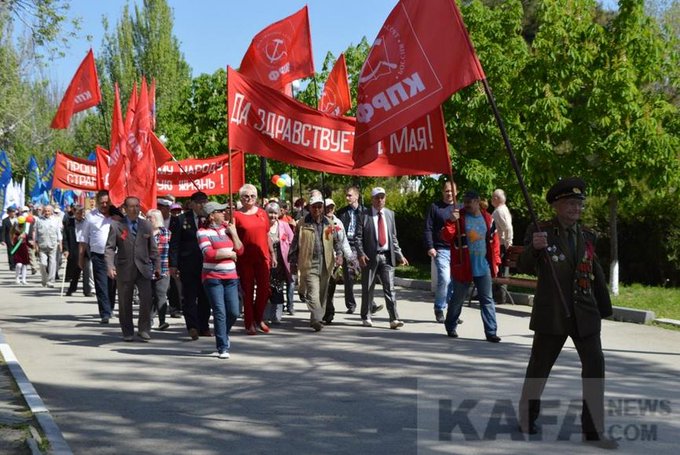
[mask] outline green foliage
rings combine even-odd
[[[187,106],[186,100],[192,96],[192,87],[191,70],[179,48],[179,42],[173,34],[173,22],[172,12],[166,0],[144,0],[142,5],[135,4],[134,14],[130,13],[129,6],[125,6],[115,29],[110,32],[108,21],[104,19],[103,24],[107,32],[105,36],[102,54],[98,61],[98,68],[101,81],[104,111],[107,119],[111,118],[113,95],[113,84],[117,81],[121,92],[121,100],[124,110],[134,82],[140,83],[143,76],[150,83],[153,78],[157,81],[156,96],[157,118],[156,134],[167,136],[167,148],[178,157],[188,157],[192,151],[188,149],[192,127],[183,121],[186,116],[182,109]]]
[[[619,296],[613,296],[612,301],[613,305],[654,311],[658,318],[666,318],[680,320],[680,291],[677,289],[668,289],[656,287],[650,287],[637,284],[635,285],[621,287]]]

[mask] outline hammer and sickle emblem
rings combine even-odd
[[[278,61],[285,57],[287,53],[285,49],[285,41],[279,38],[277,38],[272,40],[270,44],[265,47],[265,54],[271,65]]]

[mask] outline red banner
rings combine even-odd
[[[376,147],[374,153],[380,157],[368,165],[356,169],[351,154],[354,143],[355,118],[346,117],[334,117],[324,114],[257,82],[250,80],[228,67],[228,102],[229,144],[230,148],[293,164],[307,169],[338,174],[370,176],[421,175],[450,172],[450,162],[442,115],[439,108],[390,135]]]
[[[54,171],[52,187],[55,188],[79,190],[92,191],[97,191],[97,168],[94,161],[90,161],[84,158],[75,157],[57,151],[54,167]]]
[[[158,194],[171,194],[177,197],[188,197],[197,190],[192,181],[193,180],[199,189],[209,195],[227,194],[229,190],[229,156],[227,154],[207,159],[189,159],[176,162],[167,162],[158,168],[156,186]],[[232,175],[232,191],[236,192],[245,182],[243,153],[234,150],[232,154],[232,164],[234,171]],[[97,165],[92,161],[84,160],[89,164],[95,167],[95,173],[100,170],[102,186],[95,187],[92,191],[100,189],[108,189],[108,169],[107,160],[104,149],[98,148],[97,153]],[[72,189],[71,187],[57,186],[61,188]],[[180,164],[184,170],[180,170]]]
[[[56,129],[63,129],[68,128],[72,115],[76,113],[97,105],[101,101],[101,96],[94,57],[91,48],[90,50],[80,65],[66,91],[51,124],[51,128]]]
[[[360,74],[357,101],[357,128],[354,154],[357,164],[364,164],[376,158],[369,147],[405,125],[440,106],[451,94],[485,77],[454,0],[400,0],[388,17],[375,40]]]
[[[239,71],[243,74],[277,90],[283,91],[287,83],[314,74],[313,56],[312,52],[310,30],[307,5],[300,10],[286,18],[272,24],[257,34],[253,39],[241,63]]]
[[[347,69],[344,54],[341,54],[337,60],[326,81],[319,103],[319,111],[336,116],[344,115],[351,107],[350,89],[348,83]]]

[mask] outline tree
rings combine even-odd
[[[109,23],[104,19],[103,24],[107,32],[104,38],[103,55],[99,57],[99,72],[102,88],[103,103],[107,118],[110,118],[113,96],[113,83],[117,82],[121,90],[121,98],[126,102],[135,81],[139,82],[144,77],[156,80],[157,125],[156,130],[158,136],[165,135],[168,139],[168,149],[179,156],[185,156],[189,153],[186,147],[190,127],[182,121],[182,105],[191,92],[191,70],[179,48],[179,42],[173,34],[173,14],[166,0],[144,0],[142,5],[135,4],[133,15],[126,4],[114,31],[109,32]]]

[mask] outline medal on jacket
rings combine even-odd
[[[551,245],[547,247],[547,250],[553,262],[564,261],[567,257],[561,252],[560,251],[558,255],[558,247],[555,245]]]

